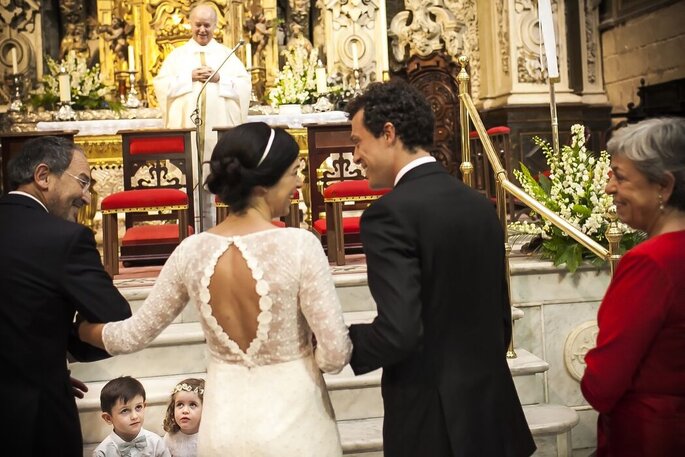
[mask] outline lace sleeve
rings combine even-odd
[[[135,352],[144,348],[168,326],[184,308],[188,301],[188,294],[180,271],[184,263],[182,259],[183,244],[181,244],[167,260],[158,277],[150,293],[140,309],[131,317],[125,320],[106,324],[103,330],[103,342],[108,353],[114,355]]]
[[[348,330],[344,322],[340,302],[334,286],[328,263],[320,243],[310,232],[304,232],[301,252],[300,305],[304,315],[317,340],[317,346],[315,350],[315,357],[317,364],[322,371],[337,373],[349,362],[352,350],[352,344],[348,334]]]

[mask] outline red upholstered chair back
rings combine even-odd
[[[194,227],[193,176],[192,170],[193,166],[191,139],[190,134],[194,129],[158,129],[154,130],[128,130],[118,132],[122,138],[124,191],[155,188],[166,189],[177,189],[186,193],[189,198],[189,224]],[[173,219],[173,215],[149,215],[145,213],[126,213],[126,227],[130,228],[137,222],[169,218]]]

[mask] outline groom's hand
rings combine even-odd
[[[72,390],[75,397],[80,399],[84,398],[85,393],[88,391],[88,387],[81,381],[75,378],[70,377],[70,382],[72,386]]]

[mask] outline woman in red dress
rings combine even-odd
[[[647,456],[664,457],[685,455],[685,119],[679,118],[648,119],[618,130],[606,146],[611,156],[611,176],[605,190],[613,196],[619,218],[632,228],[646,232],[648,239],[625,254],[619,263],[615,274],[599,309],[597,346],[586,354],[586,369],[581,385],[583,396],[599,412],[597,457],[618,457]]]

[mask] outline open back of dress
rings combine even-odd
[[[168,260],[143,307],[131,319],[106,325],[102,336],[107,350],[112,354],[132,352],[143,348],[174,320],[188,302],[197,305],[209,352],[203,412],[198,441],[198,456],[229,455],[233,456],[314,457],[340,456],[342,452],[333,412],[321,372],[337,372],[350,360],[351,346],[325,255],[318,240],[310,232],[286,227],[241,236],[225,237],[206,232],[192,236],[183,241]],[[317,337],[316,351],[312,346],[312,333]]]

